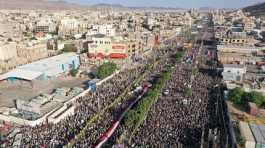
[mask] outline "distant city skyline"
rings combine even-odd
[[[138,6],[136,7],[143,6],[148,6],[153,7],[151,6],[158,7],[171,7],[190,8],[208,7],[219,8],[239,8],[251,5],[262,2],[265,2],[265,0],[66,0],[66,1],[75,3],[84,4],[97,4],[101,3],[108,4],[120,4],[124,6]]]

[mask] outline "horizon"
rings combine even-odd
[[[183,8],[187,9],[192,8],[200,8],[204,7],[217,8],[236,8],[236,9],[248,6],[254,5],[258,3],[262,3],[265,2],[265,0],[232,0],[234,1],[228,0],[221,0],[223,1],[217,0],[188,0],[190,1],[184,0],[151,0],[153,1],[147,0],[65,0],[65,1],[78,4],[85,5],[105,4],[120,5],[127,7],[162,7],[179,8]]]

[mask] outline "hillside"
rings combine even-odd
[[[260,3],[252,6],[250,6],[243,8],[244,13],[245,12],[249,12],[251,15],[256,16],[265,16],[265,1],[264,3]]]
[[[54,1],[46,0],[0,0],[0,9],[46,9],[51,10],[72,9],[81,9],[85,7],[80,6],[80,5],[68,3],[64,1],[60,0],[57,1],[53,0]]]
[[[142,6],[144,7],[140,7],[134,6],[136,7],[130,6],[124,6],[120,4],[112,4],[102,3],[98,3],[100,4],[91,5],[90,8],[94,10],[110,9],[117,10],[143,10],[156,11],[160,10],[158,11],[176,11],[185,10],[185,9],[177,7],[146,7]]]

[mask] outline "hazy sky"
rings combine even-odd
[[[121,4],[125,6],[154,6],[175,7],[192,8],[205,7],[226,8],[238,8],[250,5],[252,5],[259,2],[265,2],[265,0],[67,0],[67,1],[84,4],[93,4],[102,3],[117,4]]]

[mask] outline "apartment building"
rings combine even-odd
[[[55,32],[56,30],[56,24],[49,19],[42,19],[37,22],[36,23],[34,31],[35,29],[35,32],[44,32],[42,33]]]
[[[87,34],[87,37],[98,34],[103,34],[110,37],[112,36],[112,37],[116,35],[116,31],[114,27],[112,26],[114,25],[107,24],[105,25],[92,25],[92,28],[88,30],[86,36]]]

